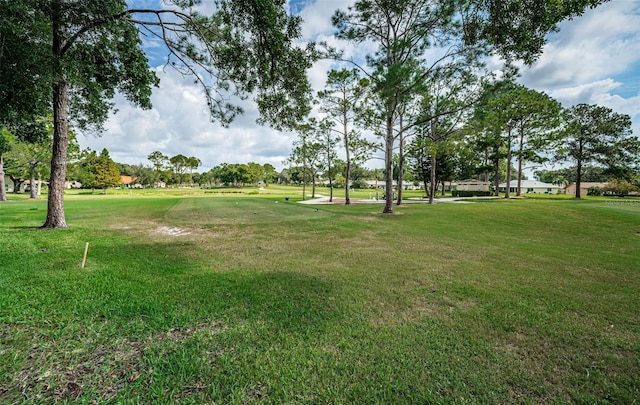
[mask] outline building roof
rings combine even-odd
[[[467,180],[458,181],[457,184],[479,184],[483,185],[490,184],[490,182],[486,182],[482,180],[474,179],[465,179]]]
[[[120,178],[122,183],[126,185],[126,184],[130,184],[134,182],[137,179],[135,179],[131,176],[125,175],[121,175]]]

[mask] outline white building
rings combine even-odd
[[[490,191],[490,183],[475,179],[468,179],[466,180],[460,181],[455,184],[455,189],[463,191]]]
[[[556,185],[532,180],[521,180],[521,194],[531,193],[552,194],[557,194],[561,192],[562,188]],[[512,180],[509,185],[509,192],[515,194],[517,191],[517,180]],[[506,192],[506,183],[499,183],[499,192]]]

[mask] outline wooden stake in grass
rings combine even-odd
[[[84,253],[82,262],[81,267],[82,268],[84,268],[86,263],[87,254],[88,252],[89,242],[86,242],[85,245]]]

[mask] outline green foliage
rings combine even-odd
[[[368,141],[354,128],[359,121],[363,121],[365,112],[366,98],[369,91],[370,80],[361,77],[360,72],[356,69],[329,70],[327,77],[326,89],[318,93],[318,97],[321,104],[321,110],[328,113],[328,118],[336,124],[329,130],[335,131],[340,135],[345,154],[344,179],[342,183],[345,188],[345,203],[350,204],[349,184],[352,179],[352,166],[362,164],[369,159],[376,145]],[[332,140],[331,134],[327,132],[325,143],[328,151],[332,150],[338,140]],[[330,179],[334,179],[334,174],[337,173],[336,167],[328,164],[327,174]],[[337,160],[334,155],[333,160]],[[332,154],[328,153],[328,157]]]
[[[150,69],[142,48],[141,33],[159,41],[168,51],[167,65],[194,79],[203,89],[213,118],[226,126],[242,110],[228,102],[231,95],[243,98],[253,93],[261,115],[260,121],[279,127],[291,127],[309,111],[308,101],[309,85],[306,79],[306,69],[310,66],[313,55],[312,47],[300,48],[293,41],[300,36],[300,18],[288,16],[283,0],[262,1],[250,4],[240,0],[216,1],[217,9],[210,18],[195,12],[201,1],[172,1],[173,7],[135,9],[122,0],[84,2],[3,0],[0,9],[0,72],[0,95],[3,107],[0,116],[0,122],[22,120],[53,106],[54,130],[52,165],[49,193],[49,209],[44,228],[66,228],[63,200],[68,141],[67,134],[69,118],[78,129],[100,131],[112,106],[111,100],[117,91],[133,103],[143,108],[150,108],[152,87],[158,85],[158,78]]]
[[[464,3],[465,11],[465,42],[483,41],[494,48],[496,52],[508,60],[522,60],[528,64],[533,63],[542,51],[548,33],[556,31],[558,23],[566,19],[570,19],[581,15],[586,8],[593,8],[609,0],[548,1],[526,0],[515,0],[493,1],[474,0]]]
[[[597,186],[592,186],[594,187],[589,187],[587,191],[587,195],[592,196],[602,196],[603,194],[603,190],[602,188]]]
[[[545,183],[558,184],[559,179],[564,184],[568,184],[576,182],[577,170],[577,166],[572,166],[553,170],[538,170],[534,172],[534,175],[537,180]],[[595,166],[588,165],[590,166],[583,166],[581,172],[581,180],[585,182],[608,182],[614,178],[611,174],[607,173],[606,168]]]
[[[78,164],[78,179],[82,184],[84,188],[103,188],[105,195],[108,188],[118,186],[122,184],[120,176],[120,172],[115,162],[111,159],[107,150],[103,149],[99,155],[94,151],[85,151],[83,157]]]
[[[613,180],[606,185],[602,189],[602,193],[607,194],[611,194],[616,195],[622,197],[626,196],[632,193],[636,193],[640,192],[640,188],[633,184],[627,181],[623,180]]]
[[[493,194],[491,191],[469,190],[452,190],[451,193],[452,193],[452,197],[469,197],[486,196],[490,196]]]
[[[428,122],[430,116],[403,117],[403,125],[398,127],[398,123],[407,106],[416,100],[428,100],[431,95],[425,85],[434,74],[445,72],[454,66],[467,66],[469,72],[479,56],[479,49],[472,43],[465,43],[462,39],[462,30],[454,16],[456,11],[456,2],[434,2],[422,0],[376,2],[367,0],[357,2],[346,11],[338,10],[331,19],[338,30],[337,36],[358,43],[371,40],[378,46],[377,52],[367,56],[367,62],[372,71],[370,75],[373,105],[368,114],[368,122],[384,140],[386,187],[387,198],[383,213],[393,213],[391,185],[392,181],[394,146],[398,137],[401,144],[406,131],[420,123]],[[448,50],[433,61],[428,50],[437,46]]]
[[[221,165],[214,167],[211,171],[213,176],[217,181],[226,185],[243,186],[248,183],[252,183],[252,178],[248,164],[234,164],[222,163]]]
[[[171,166],[174,178],[172,179],[171,183],[181,185],[187,183],[191,183],[192,181],[193,170],[196,170],[202,163],[197,157],[189,157],[179,154],[168,159],[168,162]],[[166,162],[166,157],[156,155],[160,152],[153,152],[149,157],[157,168],[160,162]]]
[[[48,68],[50,61],[50,50],[37,45],[41,38],[48,38],[51,34],[48,26],[39,21],[39,17],[32,9],[33,2],[18,0],[1,0],[0,6],[0,124],[8,124],[22,122],[31,122],[40,116],[45,115],[50,109],[51,85],[51,72]]]
[[[573,161],[577,163],[576,182],[580,184],[582,175],[581,170],[583,164],[595,163],[608,167],[610,171],[619,172],[638,162],[638,153],[640,149],[640,139],[631,136],[631,120],[628,115],[616,113],[611,108],[594,105],[580,104],[573,107],[565,112],[566,130],[563,141],[564,147],[557,151],[557,160]],[[576,198],[580,198],[580,189],[576,187]]]

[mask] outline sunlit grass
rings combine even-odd
[[[396,208],[396,215],[382,215],[376,205],[301,205],[299,189],[269,186],[270,194],[210,193],[182,197],[179,190],[157,193],[69,194],[66,202],[69,230],[47,231],[36,229],[44,220],[46,201],[16,200],[0,205],[0,403],[71,401],[89,402],[192,403],[632,403],[640,394],[640,295],[640,204],[631,199],[588,199],[584,201],[535,199],[433,205],[409,204]],[[85,241],[90,244],[86,268],[80,268]]]

